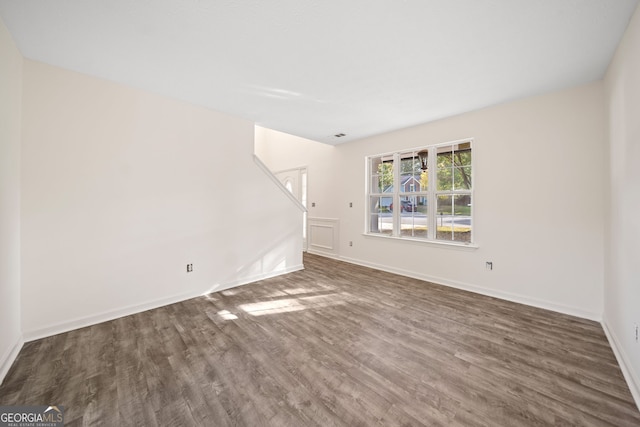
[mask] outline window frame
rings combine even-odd
[[[366,177],[365,194],[366,201],[365,206],[365,226],[364,235],[433,244],[476,248],[475,233],[475,197],[474,193],[475,181],[475,144],[474,138],[466,138],[458,140],[451,141],[384,153],[365,156],[365,173]],[[416,205],[420,197],[425,197],[427,201],[427,233],[426,237],[402,235],[402,209],[392,209],[392,229],[390,234],[380,231],[371,231],[374,215],[382,213],[373,210],[372,199],[378,197],[391,197],[394,206],[401,206],[401,200],[411,197]],[[437,239],[437,223],[438,219],[437,210],[438,196],[449,196],[453,197],[457,195],[468,195],[470,199],[470,218],[471,224],[470,241],[445,240]],[[437,174],[439,148],[450,146],[453,154],[456,147],[467,143],[471,151],[470,174],[470,189],[457,189],[439,190]],[[428,173],[428,187],[425,191],[420,184],[420,191],[406,192],[402,186],[401,160],[409,157],[416,158],[418,151],[429,150],[427,166]],[[384,192],[384,188],[377,186],[382,192],[374,192],[373,186],[374,176],[380,176],[378,171],[372,171],[372,162],[377,158],[382,159],[392,157],[393,173],[392,192]]]

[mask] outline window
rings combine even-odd
[[[367,234],[462,244],[469,244],[473,243],[472,196],[472,140],[465,140],[418,148],[406,151],[367,157]]]

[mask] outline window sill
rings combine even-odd
[[[398,237],[380,234],[364,233],[363,232],[363,236],[368,237],[392,240],[397,241],[407,242],[424,245],[441,247],[449,249],[466,250],[474,250],[480,248],[477,244],[441,241],[427,240],[408,237]]]

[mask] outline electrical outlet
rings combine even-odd
[[[349,204],[350,209],[351,208],[353,207],[353,203],[351,201]]]
[[[192,272],[193,270],[193,264],[187,264],[187,272]]]
[[[352,247],[353,246],[353,242],[351,241],[349,241],[349,246]]]
[[[638,343],[639,341],[639,328],[638,324],[634,324],[634,326],[635,342]]]
[[[311,205],[313,206],[311,207],[314,207],[316,206],[316,203],[314,202],[313,201]]]
[[[488,270],[492,270],[493,268],[493,263],[491,261],[487,261],[486,264],[486,269]]]

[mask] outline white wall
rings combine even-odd
[[[331,150],[331,160],[321,159],[322,164],[331,163],[331,180],[325,199],[329,206],[322,214],[340,219],[340,257],[346,260],[593,319],[600,319],[602,312],[604,264],[603,260],[605,172],[602,167],[605,156],[605,118],[602,82],[597,83],[493,107],[435,122],[337,146]],[[461,249],[374,237],[363,236],[364,227],[365,178],[364,158],[368,155],[467,138],[474,137],[475,175],[474,197],[476,249]],[[306,162],[313,169],[317,157],[306,142],[297,148],[274,133],[268,143],[269,158],[279,158],[278,167],[283,168]],[[485,261],[493,261],[494,271],[485,270]]]
[[[22,345],[20,302],[20,148],[21,126],[22,57],[3,23],[0,19],[0,382],[1,382]]]
[[[307,167],[308,181],[308,216],[313,217],[326,217],[333,214],[335,196],[331,190],[333,185],[335,147],[325,144],[257,126],[256,127],[255,154],[274,172],[280,171],[292,168]]]
[[[92,323],[272,275],[301,268],[301,214],[253,162],[254,125],[250,122],[85,75],[26,60],[24,66],[22,165],[22,318],[25,337],[31,339]],[[194,272],[186,274],[186,263],[193,263]]]
[[[640,240],[640,9],[637,8],[605,77],[606,99],[609,120],[610,184],[608,190],[606,223],[608,231],[606,254],[604,308],[604,323],[636,401],[640,407],[640,344],[635,340],[634,325],[640,326],[640,259],[638,247]]]

